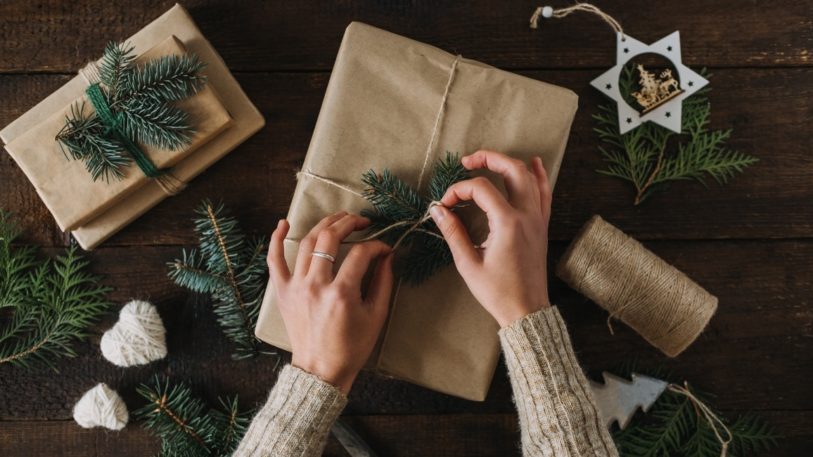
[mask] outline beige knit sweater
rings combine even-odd
[[[607,431],[601,424],[585,377],[576,360],[566,328],[557,309],[552,307],[529,315],[500,330],[499,334],[509,371],[521,428],[523,456],[581,457],[586,456],[618,456],[617,452]],[[239,457],[246,456],[312,457],[322,454],[330,427],[347,403],[347,399],[338,389],[291,365],[284,367],[265,405],[254,419],[235,455]]]

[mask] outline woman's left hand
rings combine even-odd
[[[280,310],[292,347],[292,364],[328,382],[347,394],[355,378],[370,356],[386,319],[393,280],[391,248],[381,241],[368,241],[354,245],[335,274],[333,261],[312,254],[318,251],[336,258],[341,242],[356,230],[363,229],[369,224],[369,219],[341,212],[322,219],[301,241],[293,273],[289,269],[283,255],[283,242],[289,230],[288,221],[281,220],[272,235],[267,259]],[[365,295],[361,291],[362,279],[375,258],[380,258]]]

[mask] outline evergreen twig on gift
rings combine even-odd
[[[0,326],[0,366],[5,363],[27,367],[39,362],[54,368],[54,359],[65,356],[75,356],[73,345],[86,337],[86,329],[98,320],[111,304],[104,298],[111,289],[98,284],[100,278],[87,272],[88,262],[76,253],[77,249],[73,246],[54,259],[39,260],[33,246],[11,244],[20,236],[21,232],[6,212],[0,210],[0,312],[5,308],[10,309],[10,317],[4,326]]]
[[[253,335],[267,279],[267,266],[265,256],[267,245],[265,238],[248,238],[240,228],[237,220],[229,214],[223,204],[215,205],[206,199],[195,212],[199,217],[194,219],[195,231],[199,240],[199,249],[182,250],[181,258],[169,263],[169,276],[179,285],[198,293],[209,294],[213,301],[214,312],[224,333],[236,346],[233,358],[238,359],[253,357],[259,353],[259,342]]]
[[[445,157],[437,161],[432,170],[432,176],[428,186],[429,196],[424,196],[387,170],[377,173],[371,169],[363,174],[362,180],[365,185],[364,196],[373,205],[372,209],[364,210],[361,214],[371,219],[369,231],[373,233],[380,233],[380,239],[392,244],[399,242],[410,247],[408,254],[399,262],[402,269],[402,277],[414,284],[424,281],[441,268],[451,263],[453,259],[449,248],[432,219],[427,217],[427,211],[431,202],[440,200],[448,188],[454,183],[468,178],[469,174],[460,161],[458,155],[447,152]]]
[[[195,55],[169,55],[150,60],[143,64],[136,64],[133,48],[123,44],[110,42],[106,47],[99,68],[102,94],[114,116],[114,120],[128,141],[163,149],[176,150],[189,144],[194,133],[188,114],[172,103],[193,95],[203,87],[206,78],[200,73],[205,66]],[[63,127],[56,137],[66,157],[83,161],[93,180],[123,177],[125,167],[130,165],[134,158],[129,154],[123,139],[112,133],[110,126],[105,124],[96,112],[88,112],[84,104],[77,104],[72,107]]]
[[[671,131],[650,121],[624,134],[619,134],[618,117],[615,107],[608,105],[599,105],[599,113],[593,116],[597,123],[595,130],[605,145],[598,147],[607,166],[597,172],[632,182],[636,192],[634,204],[638,205],[651,195],[655,189],[666,183],[683,180],[696,180],[705,186],[709,176],[721,185],[759,159],[752,156],[726,148],[725,143],[731,135],[731,130],[709,130],[710,104],[706,95],[710,89],[707,85],[683,102],[682,135],[676,135]],[[632,107],[636,103],[631,94],[635,89],[635,68],[629,64],[624,70],[619,81],[619,89]],[[704,71],[700,72],[705,78],[711,77]],[[674,141],[676,150],[669,150]]]
[[[135,412],[135,416],[143,422],[144,427],[157,435],[161,440],[161,456],[213,457],[228,456],[233,453],[248,428],[253,413],[239,410],[237,398],[220,399],[218,407],[210,407],[201,399],[195,396],[190,388],[184,383],[171,384],[169,380],[156,375],[150,384],[142,384],[136,390],[148,403]]]

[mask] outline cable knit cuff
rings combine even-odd
[[[347,398],[338,389],[315,376],[291,365],[287,365],[281,371],[277,381],[265,405],[254,418],[249,429],[234,456],[317,456],[321,454],[330,428],[347,403]]]
[[[499,334],[510,375],[522,429],[522,442],[525,455],[617,456],[617,452],[606,428],[601,424],[587,380],[578,364],[564,323],[556,307],[550,307],[531,314],[500,330]]]

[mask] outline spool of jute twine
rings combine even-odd
[[[718,299],[678,270],[647,249],[638,242],[596,215],[589,220],[571,244],[557,266],[556,274],[573,288],[592,300],[609,312],[608,324],[615,317],[634,329],[650,343],[670,357],[675,357],[690,345],[701,333],[716,310]]]

